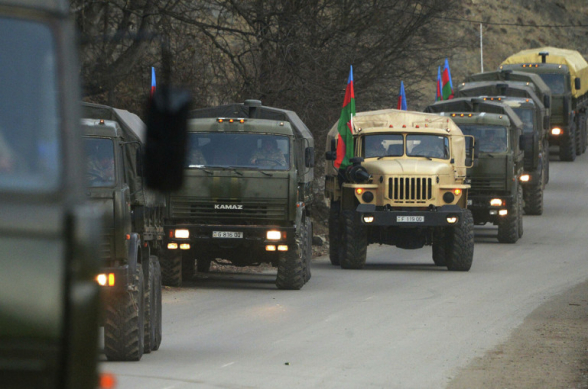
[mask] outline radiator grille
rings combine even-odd
[[[432,199],[432,178],[428,177],[390,177],[389,181],[388,198],[394,201],[408,201],[425,202]]]
[[[506,189],[505,180],[504,178],[491,178],[486,177],[482,178],[472,178],[471,185],[470,194],[481,194],[485,193],[498,191]]]
[[[190,197],[172,197],[170,202],[171,208],[171,217],[179,219],[197,219],[201,222],[206,222],[208,220],[248,220],[252,219],[259,220],[285,220],[287,216],[287,203],[285,199],[256,199],[253,201],[246,200],[242,201],[228,200],[217,200],[201,199]]]

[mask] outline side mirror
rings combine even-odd
[[[305,148],[305,166],[308,167],[314,167],[315,165],[315,160],[314,147],[309,147]]]
[[[172,191],[180,188],[183,180],[183,170],[186,152],[187,134],[187,122],[192,98],[188,91],[175,89],[165,86],[157,89],[154,95],[149,101],[147,115],[147,123],[144,165],[146,186],[161,191]]]
[[[580,90],[581,88],[581,79],[578,77],[576,77],[574,81],[574,86],[576,90]]]
[[[543,100],[545,101],[543,103],[545,108],[548,109],[550,108],[550,97],[549,95],[545,95]]]
[[[336,156],[337,143],[337,139],[335,138],[333,139],[331,139],[330,146],[330,151],[327,151],[325,154],[325,159],[329,161],[333,161],[336,160],[337,154]]]

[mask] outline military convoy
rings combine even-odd
[[[549,134],[549,144],[559,146],[559,156],[562,161],[574,161],[577,155],[584,153],[588,140],[586,124],[587,117],[586,110],[588,106],[588,62],[576,51],[551,47],[543,47],[534,49],[524,50],[509,57],[500,65],[500,70],[511,70],[535,74],[541,77],[550,89],[552,94],[551,115],[551,130]]]
[[[472,212],[475,225],[490,223],[498,226],[498,241],[504,243],[515,243],[523,234],[523,191],[519,178],[523,172],[524,165],[521,141],[523,133],[523,123],[510,107],[504,104],[479,98],[458,98],[450,100],[441,101],[427,107],[425,112],[435,112],[453,119],[463,133],[473,136],[479,141],[479,151],[478,164],[467,171],[471,182],[471,188],[467,206]]]
[[[384,110],[358,113],[353,119],[354,156],[350,161],[354,164],[341,172],[331,164],[336,156],[337,123],[332,127],[327,137],[325,195],[330,205],[329,230],[331,263],[346,269],[362,269],[366,263],[367,245],[373,243],[393,245],[405,249],[418,249],[431,244],[433,261],[438,266],[445,266],[452,271],[469,271],[473,260],[473,218],[470,210],[466,209],[470,187],[466,180],[466,169],[474,165],[474,139],[470,136],[465,136],[451,118],[437,115],[388,109]]]
[[[233,104],[191,111],[190,117],[184,185],[177,191],[170,193],[167,198],[168,205],[165,216],[165,238],[166,254],[161,258],[164,284],[177,286],[194,275],[194,270],[207,273],[213,260],[224,260],[235,266],[252,266],[269,263],[277,268],[276,286],[281,289],[300,289],[310,278],[311,245],[312,241],[311,205],[313,193],[314,141],[309,130],[294,112],[265,106],[259,100],[248,100],[243,104]]]
[[[144,184],[142,159],[145,125],[139,117],[127,111],[96,104],[82,103],[82,128],[86,152],[89,159],[87,172],[89,184],[87,195],[90,202],[105,209],[105,216],[100,254],[103,261],[103,267],[97,278],[102,290],[104,305],[101,324],[104,328],[104,352],[109,360],[140,360],[144,352],[148,353],[159,348],[162,334],[161,272],[158,256],[163,246],[163,217],[166,202],[163,195],[148,190]]]

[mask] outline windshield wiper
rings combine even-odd
[[[208,170],[203,166],[205,165],[190,165],[187,167],[192,168],[194,168],[205,171],[208,174],[213,175],[214,173],[212,171]]]
[[[243,173],[239,172],[236,167],[231,166],[227,166],[227,168],[231,170],[237,174],[241,176],[243,176]]]
[[[258,171],[263,174],[267,176],[273,176],[273,174],[269,173],[266,172],[257,167],[248,167],[251,169]]]

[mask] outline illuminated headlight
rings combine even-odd
[[[103,274],[105,273],[97,275],[96,280],[99,285],[104,286],[108,285],[109,286],[114,286],[115,284],[115,276],[113,273]]]
[[[271,230],[266,232],[266,239],[269,240],[280,240],[281,238],[281,232],[276,230]]]
[[[551,133],[553,135],[560,135],[562,134],[562,130],[561,129],[556,127],[557,128],[552,128]]]
[[[497,198],[490,200],[490,205],[493,206],[502,206],[503,204],[502,200]]]
[[[278,245],[277,247],[278,251],[288,251],[288,246],[286,245]]]
[[[167,248],[170,249],[178,249],[178,244],[173,242],[169,243],[168,242]]]
[[[505,209],[501,209],[503,210],[499,210],[499,215],[502,216],[506,216],[508,213],[509,212]]]
[[[447,222],[451,224],[455,224],[458,220],[459,219],[455,216],[448,216],[446,220],[447,220]]]
[[[523,182],[528,182],[530,179],[530,175],[528,174],[524,174],[520,176],[520,181]]]
[[[175,232],[175,238],[189,238],[189,230],[185,229],[176,229]]]
[[[276,246],[274,245],[266,245],[266,251],[276,251]]]
[[[364,215],[363,217],[363,221],[366,223],[372,223],[374,220],[374,216],[370,215]]]
[[[190,244],[184,243],[183,243],[179,245],[179,248],[182,250],[189,250],[190,248]]]

